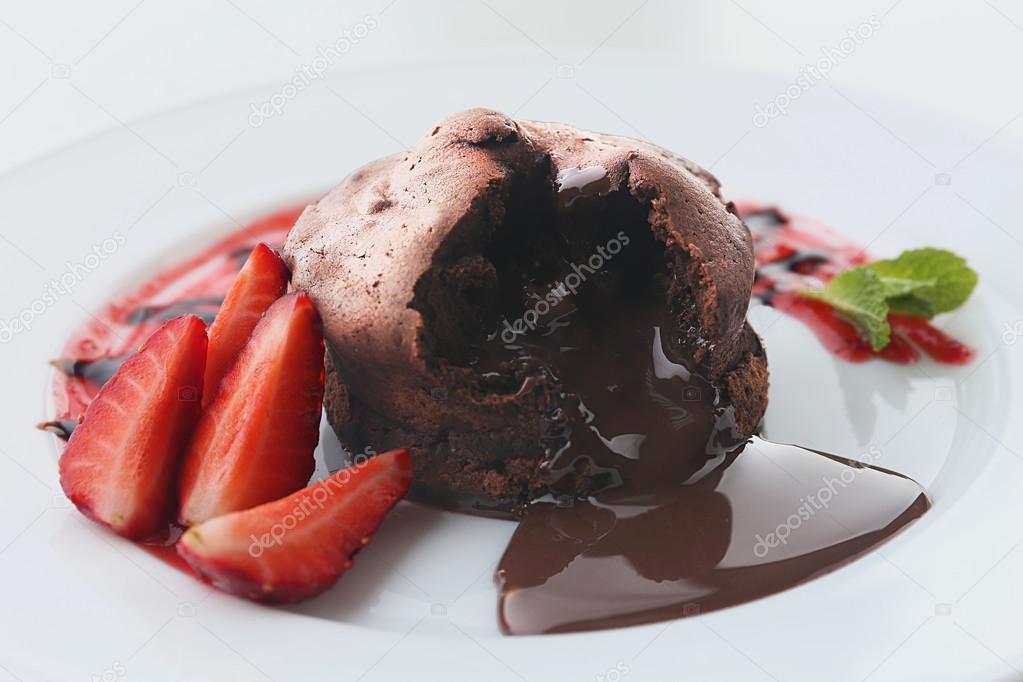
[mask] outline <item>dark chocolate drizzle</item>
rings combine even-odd
[[[125,324],[138,325],[149,322],[164,322],[181,316],[190,314],[198,316],[210,325],[223,301],[222,297],[211,296],[186,299],[166,304],[143,306],[135,309],[125,317]],[[134,353],[127,353],[118,356],[89,359],[61,358],[52,362],[53,366],[65,375],[82,379],[97,386],[101,386],[108,382],[120,367]]]
[[[98,358],[89,360],[81,359],[62,358],[52,362],[53,366],[65,375],[82,379],[98,386],[102,386],[109,381],[120,367],[132,354],[131,353],[119,356]]]
[[[54,434],[60,439],[65,441],[69,440],[79,423],[78,419],[59,419],[40,423],[37,426],[38,429]]]
[[[223,301],[223,297],[199,297],[160,305],[143,306],[135,310],[126,317],[126,324],[139,324],[149,321],[167,321],[186,314],[193,314],[200,317],[208,324],[212,323]]]
[[[755,235],[763,234],[785,225],[788,221],[787,217],[774,207],[766,207],[755,211],[742,213],[742,217],[743,221],[747,226],[751,233]]]

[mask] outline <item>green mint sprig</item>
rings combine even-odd
[[[827,303],[841,315],[854,323],[874,351],[882,350],[891,340],[891,330],[887,318],[889,313],[932,319],[935,315],[956,309],[968,299],[978,281],[977,273],[968,266],[963,258],[947,250],[928,247],[905,251],[895,259],[882,260],[852,268],[832,278],[825,287],[805,289],[799,292],[806,297]]]

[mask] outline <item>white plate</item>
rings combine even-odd
[[[497,77],[483,66],[349,76],[313,84],[255,127],[252,107],[281,92],[281,84],[196,105],[110,131],[0,178],[2,320],[30,316],[31,330],[3,337],[4,428],[0,436],[0,680],[131,679],[157,680],[290,679],[569,680],[667,679],[892,680],[1013,679],[1023,674],[1023,649],[1015,616],[1023,606],[1023,493],[1023,442],[1013,384],[1023,375],[1023,316],[1013,298],[1023,289],[1020,236],[1016,228],[1020,153],[1003,139],[885,101],[819,84],[793,102],[788,114],[756,128],[753,105],[771,100],[789,84],[747,74],[619,67],[563,79],[544,63],[506,66]],[[59,494],[53,437],[30,428],[48,415],[49,361],[73,327],[111,295],[262,212],[317,195],[358,165],[411,143],[444,114],[481,103],[518,115],[643,136],[714,168],[730,198],[761,199],[819,218],[886,256],[920,243],[942,245],[966,255],[982,277],[971,303],[940,324],[977,347],[979,359],[968,367],[850,365],[829,356],[800,324],[769,309],[755,310],[753,320],[766,339],[772,370],[771,406],[766,421],[770,436],[855,457],[877,446],[883,466],[908,473],[929,488],[934,510],[878,552],[795,590],[745,605],[680,621],[587,634],[511,638],[498,635],[492,570],[514,525],[402,505],[338,587],[320,599],[288,610],[259,607],[215,592],[82,519]],[[77,282],[72,293],[43,301],[44,286],[119,229],[127,242]]]

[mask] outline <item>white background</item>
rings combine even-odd
[[[348,2],[249,0],[99,0],[88,2],[3,1],[0,5],[0,173],[89,134],[181,104],[258,84],[283,82],[370,14],[379,24],[331,67],[331,73],[476,60],[506,53],[508,60],[549,56],[552,76],[572,74],[590,78],[620,57],[658,63],[713,64],[748,68],[791,79],[873,15],[882,27],[832,70],[829,85],[867,89],[908,100],[970,122],[974,145],[990,137],[1023,135],[1023,88],[1018,87],[1023,56],[1023,7],[1007,0],[877,0],[865,2],[820,2],[623,0],[619,2],[528,0],[455,0],[429,3],[410,0]],[[877,124],[911,143],[911,132],[878,117]],[[542,81],[520,93],[525,104]],[[642,121],[630,116],[630,126],[642,130]],[[694,106],[701,106],[700,93],[690,93]]]

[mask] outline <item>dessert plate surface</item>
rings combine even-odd
[[[816,85],[776,119],[754,119],[755,106],[783,92],[789,83],[750,73],[641,69],[619,62],[591,78],[584,69],[561,79],[547,62],[506,67],[500,80],[482,66],[339,76],[318,82],[272,110],[262,108],[283,84],[226,96],[121,126],[0,177],[2,404],[5,425],[0,441],[0,680],[129,679],[365,679],[510,680],[591,679],[897,680],[1018,679],[1023,673],[1023,649],[1014,617],[1023,606],[1023,428],[1015,386],[1023,376],[1022,232],[1018,227],[1018,176],[1023,150],[1008,137],[863,93]],[[814,217],[886,256],[926,243],[956,250],[979,271],[981,283],[970,302],[939,325],[978,349],[970,366],[849,364],[830,356],[801,324],[765,307],[750,316],[765,340],[771,364],[771,404],[765,424],[769,438],[817,448],[903,472],[929,488],[934,510],[882,549],[799,588],[749,604],[682,620],[587,634],[510,638],[498,634],[492,573],[514,525],[403,504],[337,587],[319,599],[291,608],[263,608],[213,591],[139,548],[96,528],[79,516],[59,492],[56,439],[32,427],[50,416],[48,365],[69,333],[108,298],[264,213],[315,197],[361,163],[406,147],[447,113],[477,105],[651,140],[712,168],[729,198],[762,201]],[[321,457],[337,457],[337,444],[325,427]],[[101,245],[120,234],[112,253]]]

